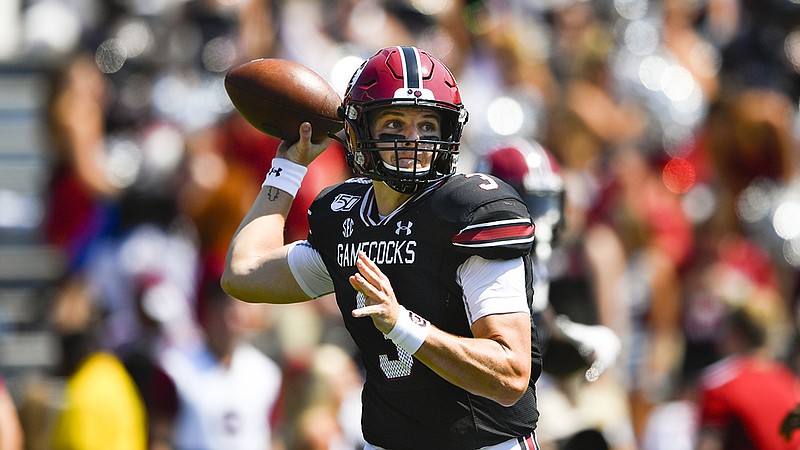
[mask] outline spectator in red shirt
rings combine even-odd
[[[704,371],[699,384],[699,400],[700,424],[697,450],[795,450],[800,448],[800,435],[795,435],[793,439],[787,441],[780,435],[781,423],[800,401],[800,379],[786,367],[769,356],[765,350],[767,328],[771,317],[759,302],[750,302],[741,307],[735,308],[728,314],[725,330],[719,341],[722,352],[727,356]]]

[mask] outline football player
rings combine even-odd
[[[542,445],[556,445],[560,448],[601,449],[636,449],[629,416],[623,412],[627,401],[613,376],[598,383],[592,383],[613,366],[621,350],[620,338],[609,328],[599,324],[599,315],[591,289],[582,289],[585,283],[575,279],[576,265],[575,244],[559,245],[565,227],[567,206],[565,181],[555,157],[535,140],[515,138],[501,141],[491,148],[479,159],[477,170],[499,177],[516,189],[527,206],[536,227],[536,237],[532,255],[534,274],[534,316],[543,352],[544,377],[538,381],[539,405],[551,413],[538,423]],[[607,402],[601,415],[585,403],[599,398]],[[589,383],[577,381],[582,375]]]
[[[527,206],[536,227],[536,238],[533,249],[534,283],[535,297],[533,311],[541,345],[545,355],[545,368],[560,376],[581,369],[586,370],[585,377],[588,381],[595,381],[603,372],[614,364],[621,349],[621,341],[610,328],[600,325],[596,306],[592,297],[559,290],[552,304],[550,296],[552,279],[549,268],[559,234],[565,225],[565,187],[558,163],[553,155],[538,142],[515,138],[504,141],[489,150],[479,161],[477,170],[498,177],[516,189]]]
[[[413,450],[424,449],[538,449],[534,433],[538,417],[534,385],[541,371],[541,357],[531,311],[533,293],[529,257],[535,232],[527,208],[513,188],[491,175],[456,173],[461,133],[468,117],[453,75],[441,61],[415,47],[393,47],[380,50],[357,70],[350,81],[341,109],[348,162],[359,176],[321,191],[309,210],[310,233],[305,241],[283,243],[284,219],[309,163],[324,150],[327,143],[312,144],[310,123],[300,125],[300,142],[282,143],[259,195],[231,242],[222,286],[233,296],[249,302],[288,303],[306,301],[334,291],[345,325],[360,350],[367,377],[362,396],[362,430],[369,449]]]

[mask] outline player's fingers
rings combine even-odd
[[[374,285],[360,274],[353,274],[349,279],[351,285],[358,291],[362,293],[366,296],[371,300],[376,301],[382,300],[381,293],[377,286]]]
[[[306,147],[310,147],[311,144],[312,128],[311,124],[308,122],[304,122],[300,125],[299,130],[300,140],[300,144]]]
[[[368,258],[364,252],[359,252],[356,264],[359,271],[368,281],[377,286],[381,286],[387,279],[385,275],[372,260]]]
[[[383,311],[379,305],[370,305],[360,308],[354,309],[351,313],[353,317],[358,318],[372,316],[381,314]]]
[[[330,138],[324,138],[319,142],[316,143],[312,141],[313,131],[312,126],[310,122],[303,122],[300,126],[299,130],[300,140],[300,144],[304,146],[305,153],[308,157],[310,162],[318,156],[327,148],[330,143]]]
[[[283,157],[302,165],[307,166],[318,156],[322,153],[331,141],[327,138],[318,143],[311,142],[313,132],[312,125],[308,122],[304,122],[298,127],[299,136],[299,140],[295,142],[282,141],[278,148],[276,155],[278,157]]]
[[[307,122],[303,122],[299,128],[299,134],[300,138],[293,146],[296,150],[299,157],[303,159],[309,159],[309,155],[311,152],[312,143],[311,142],[311,137],[312,133],[311,124]]]

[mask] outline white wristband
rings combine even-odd
[[[400,305],[400,313],[397,321],[392,329],[386,336],[390,339],[400,348],[401,348],[411,355],[417,352],[424,342],[430,329],[428,321],[411,311]]]
[[[307,167],[284,158],[273,158],[271,167],[267,174],[266,178],[262,185],[262,188],[268,186],[275,187],[282,190],[295,197],[298,190],[307,171]]]

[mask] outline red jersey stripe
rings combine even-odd
[[[453,243],[457,243],[461,244],[486,242],[496,240],[505,240],[511,238],[529,238],[533,236],[535,227],[532,224],[528,225],[509,226],[478,229],[473,229],[459,233],[453,237]]]

